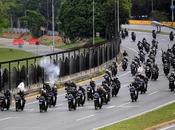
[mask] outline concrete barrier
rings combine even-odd
[[[152,21],[150,20],[128,20],[129,25],[130,24],[137,25],[151,25],[152,23]],[[175,27],[175,22],[161,22],[162,25],[171,27]]]

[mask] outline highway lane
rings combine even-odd
[[[175,124],[169,126],[159,129],[160,130],[175,130]]]
[[[102,110],[94,110],[93,101],[87,101],[84,107],[81,107],[74,111],[69,112],[67,106],[67,102],[64,97],[64,93],[59,93],[58,102],[56,108],[49,109],[47,113],[39,113],[38,104],[37,102],[31,103],[27,106],[23,112],[15,112],[14,108],[9,111],[0,112],[0,129],[3,130],[41,130],[57,129],[64,130],[87,130],[102,126],[108,124],[112,122],[116,122],[143,112],[148,111],[161,105],[174,100],[175,93],[168,90],[168,81],[164,75],[162,70],[160,54],[161,54],[160,48],[167,48],[168,36],[158,35],[158,39],[160,38],[159,43],[161,47],[159,47],[158,56],[156,59],[158,63],[160,70],[160,76],[158,81],[150,81],[148,91],[147,93],[139,96],[138,102],[134,103],[131,103],[129,93],[128,87],[129,82],[131,82],[133,78],[129,72],[129,68],[125,73],[121,69],[119,72],[119,79],[122,83],[122,87],[117,97],[112,98],[111,102],[107,105],[104,105]],[[128,39],[123,40],[122,49],[125,49],[129,52],[130,61],[134,55],[136,55],[137,50],[136,43],[131,42],[131,38],[126,38]],[[151,34],[147,33],[143,33],[137,32],[137,39],[140,40],[144,37],[150,42],[152,39]]]

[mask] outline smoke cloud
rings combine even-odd
[[[51,59],[47,57],[45,57],[41,59],[39,65],[44,68],[44,70],[46,74],[50,84],[54,84],[58,79],[58,77],[60,74],[60,68],[58,63],[58,65],[54,64],[53,60],[49,60]]]

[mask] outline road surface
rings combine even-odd
[[[138,102],[132,103],[130,98],[129,91],[127,86],[133,79],[130,73],[129,68],[124,72],[120,69],[118,76],[122,86],[117,97],[112,98],[111,102],[107,105],[104,105],[101,110],[94,110],[93,101],[86,101],[85,105],[84,107],[80,107],[75,111],[68,111],[67,103],[64,92],[59,92],[57,104],[56,108],[50,108],[47,113],[39,113],[38,104],[36,100],[33,102],[28,103],[24,111],[22,112],[15,112],[15,109],[13,108],[8,111],[0,112],[0,129],[3,130],[89,130],[93,129],[109,124],[113,122],[117,122],[130,117],[149,111],[169,102],[175,101],[175,92],[171,92],[168,88],[168,80],[164,75],[162,69],[161,56],[160,58],[161,52],[160,48],[167,49],[169,43],[171,47],[172,43],[169,42],[168,36],[164,35],[159,35],[157,36],[159,43],[159,48],[156,60],[160,70],[160,75],[158,81],[149,81],[149,85],[147,94],[139,95]],[[129,57],[130,62],[134,55],[137,55],[137,48],[136,46],[137,42],[132,42],[130,38],[126,38],[121,45],[122,50],[127,50]],[[144,36],[148,42],[151,42],[152,38],[150,33],[146,33],[136,32],[137,37],[137,41],[142,39]],[[99,83],[102,81],[97,81],[95,82]]]
[[[30,52],[36,55],[43,55],[53,53],[53,52],[52,48],[48,46],[42,45],[41,44],[37,46],[35,45],[31,45],[27,43],[24,44],[22,48],[19,48],[19,46],[15,45],[12,44],[12,41],[13,39],[0,38],[0,47],[7,48],[19,49],[25,51]],[[54,51],[54,52],[58,52],[62,50],[63,49],[59,49],[55,48]]]
[[[157,30],[157,27],[152,25],[133,25],[125,24],[127,25],[122,25],[122,28],[133,29],[140,30],[144,30],[148,31]],[[175,30],[167,27],[161,27],[161,32],[170,33],[171,31],[175,31]]]

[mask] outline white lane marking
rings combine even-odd
[[[62,106],[64,104],[59,104],[57,105],[55,106],[57,107]]]
[[[125,76],[131,72],[129,71],[123,74],[118,76],[119,78],[120,76],[120,78]]]
[[[137,106],[119,106],[117,107],[124,108],[130,108],[139,107]]]
[[[86,116],[78,119],[75,121],[79,121],[90,118],[96,115],[88,115],[90,116]]]
[[[33,102],[27,103],[26,106],[29,105],[31,105],[37,103],[39,101],[35,101]]]
[[[66,93],[64,93],[60,95],[57,95],[57,97],[60,97],[65,96]]]
[[[171,128],[175,127],[175,125],[173,125],[166,127],[159,130],[167,130]]]
[[[138,116],[140,116],[144,114],[158,109],[165,106],[170,104],[175,103],[175,100],[173,100],[169,102],[161,105],[152,109],[145,111],[144,111],[140,113],[129,117],[121,120],[110,123],[103,125],[99,127],[94,128],[91,130],[97,130],[111,125],[124,121],[129,119],[134,118]]]
[[[158,93],[158,91],[155,91],[155,92],[148,94],[151,95]]]
[[[26,106],[29,105],[31,105],[37,103],[39,101],[32,101],[34,102],[27,103]],[[66,93],[59,95],[56,96],[59,97],[65,96]]]
[[[108,106],[107,109],[110,109],[116,107],[115,105],[113,106]]]
[[[136,53],[138,53],[138,51],[132,48],[124,46],[126,48],[131,50]]]
[[[129,102],[122,104],[116,107],[123,107],[123,106],[131,103]]]
[[[0,121],[5,121],[6,120],[18,118],[19,117],[8,117],[0,119]]]

